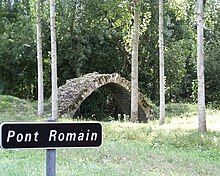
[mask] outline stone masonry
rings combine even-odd
[[[65,85],[59,87],[58,99],[59,111],[60,115],[65,114],[70,114],[73,116],[84,100],[96,90],[102,87],[108,90],[116,101],[120,109],[122,114],[130,115],[130,103],[131,99],[130,92],[131,86],[129,81],[122,77],[118,73],[108,74],[99,74],[96,72],[87,74],[82,77],[67,80]],[[153,114],[151,110],[151,106],[147,103],[143,95],[139,94],[139,114],[138,121],[145,122],[149,119],[152,118]]]

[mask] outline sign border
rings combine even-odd
[[[50,122],[47,121],[43,122],[4,122],[0,123],[0,149],[5,150],[15,150],[34,149],[38,150],[41,149],[45,150],[50,149],[72,149],[77,148],[75,149],[82,148],[88,149],[91,148],[96,149],[102,147],[103,143],[103,127],[101,122],[95,121],[84,121],[68,122]],[[87,124],[85,123],[92,124],[100,124],[101,128],[101,142],[100,146],[94,146],[88,147],[90,146],[80,147],[47,147],[31,148],[33,147],[27,148],[4,148],[2,145],[2,126],[6,124],[6,125],[9,124],[77,124],[82,123]]]

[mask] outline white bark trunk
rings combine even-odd
[[[198,0],[197,3],[198,8],[197,21],[197,70],[198,88],[198,118],[199,126],[198,128],[200,132],[206,132],[206,121],[205,102],[205,87],[204,68],[204,48],[203,29],[204,24],[203,17],[203,9],[204,3],[203,5],[203,0]]]
[[[160,103],[159,124],[161,125],[165,123],[165,84],[164,67],[164,46],[163,25],[163,0],[159,0],[159,56],[160,74]]]
[[[42,54],[42,42],[41,25],[41,4],[40,0],[37,0],[36,5],[36,19],[37,37],[37,54],[38,72],[38,116],[40,116],[42,117],[44,113],[44,101],[43,78],[43,71]]]
[[[138,87],[138,54],[139,36],[139,21],[138,6],[137,2],[135,2],[134,11],[134,27],[132,37],[132,61],[131,78],[131,121],[134,122],[138,120],[138,100],[139,96]]]
[[[56,37],[55,19],[55,0],[50,0],[50,17],[51,35],[51,57],[52,63],[51,63],[52,83],[52,117],[51,121],[52,120],[56,121],[58,117],[58,96],[57,79],[57,54]]]

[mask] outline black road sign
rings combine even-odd
[[[100,123],[67,123],[53,122],[31,123],[14,123],[11,122],[7,123],[2,123],[0,129],[0,143],[2,148],[7,149],[31,148],[48,148],[46,149],[65,147],[99,147],[102,143],[102,127]]]

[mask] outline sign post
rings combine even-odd
[[[11,122],[7,123],[2,123],[0,127],[0,144],[3,149],[20,149],[37,148],[46,149],[50,150],[58,148],[77,147],[97,147],[101,146],[102,142],[102,127],[100,123],[62,123],[58,122],[26,123],[14,123]]]

